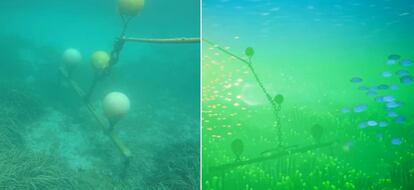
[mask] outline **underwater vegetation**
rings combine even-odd
[[[22,125],[33,121],[39,118],[44,112],[40,98],[32,95],[34,91],[33,88],[22,81],[9,81],[0,80],[0,90],[1,92],[0,97],[2,101],[0,101],[0,123],[11,126],[22,127]],[[18,128],[15,129],[18,130]]]
[[[412,108],[404,105],[405,100],[411,102],[407,96],[402,96],[400,92],[413,87],[409,79],[400,80],[402,76],[410,76],[409,61],[395,60],[385,78],[390,79],[389,83],[373,83],[374,79],[356,76],[344,81],[352,84],[356,90],[346,92],[357,94],[363,92],[358,105],[342,107],[336,106],[324,112],[315,112],[308,106],[291,104],[288,97],[281,94],[270,94],[266,87],[260,80],[259,73],[253,68],[257,63],[251,63],[255,53],[252,47],[244,50],[245,56],[239,56],[209,41],[204,50],[203,69],[210,77],[203,80],[203,189],[244,189],[248,190],[261,189],[283,189],[287,190],[306,189],[320,190],[361,189],[373,190],[382,189],[397,189],[406,190],[413,189],[414,172],[413,155],[413,121],[404,115],[412,115]],[[253,105],[251,96],[246,99],[242,89],[253,83],[259,87],[254,89],[262,92],[267,100],[264,106]],[[385,77],[380,72],[378,78]],[[401,72],[404,67],[407,71]]]

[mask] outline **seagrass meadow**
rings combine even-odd
[[[63,0],[59,1],[39,0],[0,1],[0,190],[121,190],[199,189],[200,129],[199,123],[200,77],[199,1],[183,0],[178,3],[160,0],[81,0]]]
[[[414,2],[401,0],[362,1],[358,0],[273,1],[267,0],[209,0],[203,2],[202,109],[202,179],[203,189],[212,190],[392,190],[414,190],[414,86],[413,82],[414,38]]]

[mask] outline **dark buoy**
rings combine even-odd
[[[323,136],[324,130],[325,129],[321,126],[317,124],[316,124],[312,126],[311,129],[311,134],[316,143],[320,143],[321,140]]]
[[[283,103],[284,99],[284,96],[280,94],[277,94],[273,99],[273,100],[276,104],[280,104],[279,105]]]
[[[236,139],[232,142],[231,147],[232,151],[235,155],[236,157],[236,161],[240,161],[241,160],[240,157],[244,150],[244,145],[243,141],[239,139]]]
[[[250,61],[251,59],[254,55],[255,52],[253,48],[252,47],[248,47],[247,49],[246,47],[245,54],[249,59]]]

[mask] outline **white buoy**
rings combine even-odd
[[[68,68],[72,68],[78,65],[82,62],[82,56],[79,50],[78,50],[74,48],[70,48],[66,50],[65,50],[63,54],[63,61],[66,67]]]
[[[103,110],[106,116],[110,122],[112,127],[126,114],[127,114],[130,109],[130,102],[128,97],[124,94],[120,92],[112,92],[108,94],[104,97],[103,104]]]

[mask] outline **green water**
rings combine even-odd
[[[203,128],[203,182],[205,189],[413,189],[413,147],[413,84],[401,85],[398,77],[383,78],[382,73],[387,70],[393,73],[401,69],[413,72],[413,67],[386,64],[389,55],[397,54],[404,58],[413,60],[414,38],[411,34],[414,30],[411,24],[413,20],[413,3],[408,1],[335,1],[239,1],[204,1],[203,22],[203,37],[225,49],[245,59],[244,50],[248,47],[255,48],[255,54],[252,58],[252,65],[264,86],[271,96],[282,94],[285,100],[278,115],[274,117],[272,107],[246,64],[229,56],[216,47],[203,43]],[[374,97],[391,95],[404,104],[394,111],[407,119],[403,124],[395,123],[395,119],[388,117],[383,103],[376,102]],[[373,98],[357,88],[362,85],[371,87],[382,84],[398,84],[399,90],[379,90]],[[230,144],[239,138],[244,145],[240,160],[236,161]],[[370,120],[388,122],[388,127],[372,126],[360,129],[359,124]],[[311,134],[312,126],[317,124],[323,127],[322,138],[317,141]],[[333,145],[295,153],[301,148],[333,141]],[[369,108],[361,113],[353,113],[353,107],[365,103]],[[279,153],[283,155],[264,161],[260,161],[244,165],[251,159],[271,157]],[[242,166],[219,169],[214,167],[237,162]],[[352,77],[361,77],[364,81],[358,85],[350,82]],[[350,113],[341,113],[343,107],[350,108]],[[277,149],[267,154],[260,154],[268,149]],[[396,138],[402,142],[397,145],[391,142]],[[280,119],[278,126],[273,123]]]

